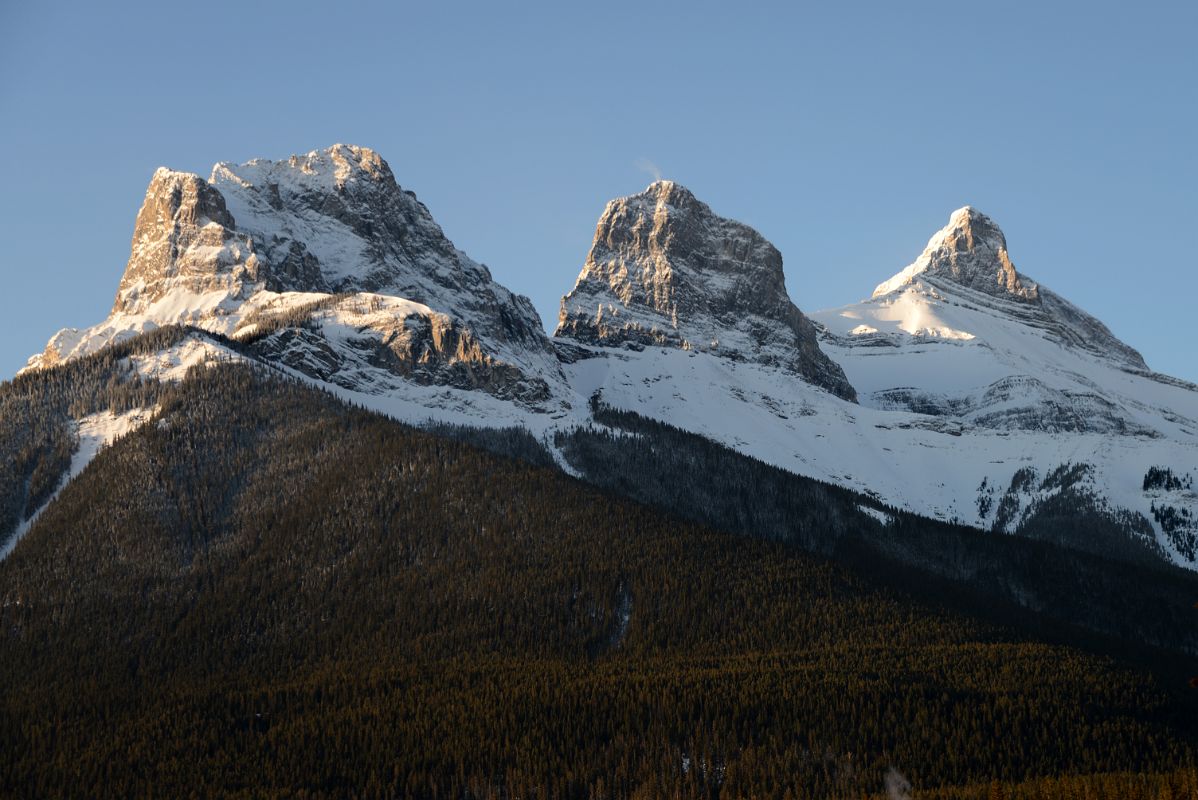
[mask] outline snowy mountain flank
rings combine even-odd
[[[997,532],[1064,539],[1071,548],[1198,567],[1198,387],[1155,373],[1099,321],[1016,270],[998,224],[972,208],[959,209],[914,262],[856,304],[805,316],[786,292],[780,252],[749,226],[719,216],[682,186],[666,180],[607,204],[574,288],[563,298],[556,332],[549,338],[529,300],[496,284],[487,268],[456,249],[414,194],[399,187],[385,161],[369,149],[340,145],[285,160],[216,165],[209,179],[163,169],[155,173],[136,221],[131,254],[110,316],[95,327],[60,331],[25,370],[45,369],[167,324],[187,324],[219,336],[197,336],[130,365],[138,376],[173,379],[208,359],[253,358],[404,421],[529,429],[569,471],[575,469],[553,445],[553,433],[595,423],[592,402],[656,419],[784,469],[847,487],[896,507]]]

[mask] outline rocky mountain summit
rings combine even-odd
[[[1008,252],[1006,236],[994,220],[974,208],[967,206],[953,212],[947,225],[933,235],[922,253],[912,264],[876,287],[871,298],[879,299],[912,289],[914,293],[945,292],[961,294],[963,299],[1046,331],[1053,339],[1066,346],[1084,349],[1098,356],[1117,360],[1129,369],[1149,371],[1138,352],[1115,337],[1103,323],[1016,270]]]
[[[366,292],[402,297],[462,320],[469,320],[477,334],[494,342],[551,352],[539,318],[530,301],[495,282],[488,269],[456,248],[414,193],[399,187],[388,164],[374,150],[350,145],[339,145],[282,161],[255,160],[239,165],[220,163],[214,169],[209,183],[223,194],[240,228],[259,242],[263,257],[276,267],[279,285],[296,290],[339,293]]]
[[[953,212],[947,225],[934,235],[918,259],[900,273],[878,286],[873,293],[874,297],[884,295],[912,282],[916,276],[941,276],[963,286],[995,296],[1027,302],[1039,301],[1039,286],[1017,272],[1008,254],[1006,238],[1000,228],[991,218],[971,207],[966,206]]]
[[[781,253],[752,227],[717,215],[684,187],[670,181],[657,181],[638,194],[609,202],[600,219],[590,252],[573,289],[563,299],[555,335],[594,345],[639,347],[664,346],[711,353],[737,361],[748,361],[789,370],[806,380],[851,401],[856,395],[840,368],[820,351],[814,326],[793,303],[786,291]]]
[[[167,311],[155,305],[173,293],[185,292],[196,297],[214,292],[228,299],[244,300],[255,288],[272,283],[269,266],[257,257],[251,238],[237,231],[235,222],[221,193],[197,175],[160,168],[153,175],[135,223],[130,257],[118,288],[112,314],[153,314]]]
[[[251,337],[254,347],[303,373],[350,388],[383,386],[370,371],[379,370],[404,379],[487,391],[502,398],[546,402],[561,379],[553,349],[531,302],[496,283],[487,268],[456,249],[414,194],[399,187],[386,161],[367,148],[337,145],[280,162],[257,160],[242,164],[217,163],[210,179],[162,168],[154,174],[137,218],[130,255],[110,317],[94,328],[62,330],[29,366],[48,366],[157,326],[183,322],[236,338]]]

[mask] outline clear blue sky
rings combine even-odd
[[[1157,369],[1197,381],[1198,220],[1198,3],[1031,2],[721,3],[278,3],[22,3],[0,1],[0,321],[0,376],[9,376],[60,327],[98,323],[111,305],[146,182],[159,164],[207,174],[215,161],[285,156],[342,141],[372,146],[388,160],[401,184],[419,193],[452,239],[510,287],[531,296],[549,327],[586,256],[598,215],[609,198],[639,191],[651,178],[638,164],[649,160],[722,213],[752,224],[783,251],[791,296],[806,311],[852,302],[911,261],[954,208],[972,203],[1003,225],[1017,267],[1103,319]]]

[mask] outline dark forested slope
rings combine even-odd
[[[1038,641],[1017,627],[964,614],[950,602],[910,594],[894,581],[802,551],[795,541],[732,535],[667,516],[543,468],[494,455],[348,407],[328,395],[239,365],[196,370],[181,387],[155,389],[161,416],[104,451],[52,503],[0,570],[0,793],[7,796],[478,797],[817,797],[879,792],[892,766],[925,790],[982,798],[994,789],[1032,798],[1053,780],[1116,798],[1195,791],[1196,704],[1189,691],[1152,671],[1069,646]]]
[[[769,465],[699,436],[632,413],[610,409],[595,399],[591,400],[595,418],[606,426],[576,429],[556,435],[556,445],[588,482],[679,516],[726,531],[794,542],[804,549],[868,568],[875,576],[903,572],[896,578],[909,584],[935,580],[934,592],[950,586],[980,607],[1001,606],[1028,610],[1052,625],[1084,629],[1126,641],[1134,648],[1150,645],[1198,654],[1198,617],[1191,606],[1198,595],[1198,575],[1160,562],[1134,563],[1124,553],[1105,557],[1041,539],[1001,534],[936,521],[880,504],[871,498]],[[1082,529],[1093,518],[1083,509],[1069,519],[1072,526]],[[1036,521],[1042,529],[1051,523],[1046,515]]]

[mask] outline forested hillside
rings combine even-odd
[[[104,409],[117,412],[154,405],[159,395],[169,387],[129,375],[128,357],[153,352],[193,335],[204,335],[178,327],[167,327],[109,348],[97,354],[63,364],[54,369],[25,374],[0,385],[0,546],[7,539],[13,528],[40,508],[56,490],[77,446],[73,421]]]
[[[953,587],[980,608],[1028,609],[1056,627],[1082,628],[1133,643],[1134,650],[1146,644],[1198,653],[1198,618],[1191,606],[1198,593],[1198,578],[1191,572],[1157,562],[1128,563],[1126,554],[1104,557],[1077,550],[1067,544],[995,533],[931,520],[883,504],[846,489],[787,472],[690,433],[632,413],[614,410],[593,399],[594,417],[606,426],[582,428],[557,435],[556,442],[569,462],[591,483],[679,516],[727,531],[797,543],[803,549],[857,564],[882,577],[901,572],[906,585],[922,586],[934,578],[934,593]],[[1058,516],[1079,530],[1093,517],[1082,507],[1069,509],[1066,498],[1058,498]],[[1046,534],[1051,520],[1046,514],[1037,520],[1038,532]],[[1100,520],[1087,530],[1097,536],[1104,523]]]
[[[908,586],[877,554],[845,564],[803,549],[807,538],[702,527],[527,462],[505,458],[347,406],[329,395],[241,364],[196,369],[181,386],[153,389],[160,417],[102,452],[51,504],[0,570],[0,794],[11,797],[812,797],[881,795],[897,769],[926,797],[1187,797],[1197,792],[1198,700],[1170,670],[1040,638],[1006,618],[965,613],[970,604]]]

